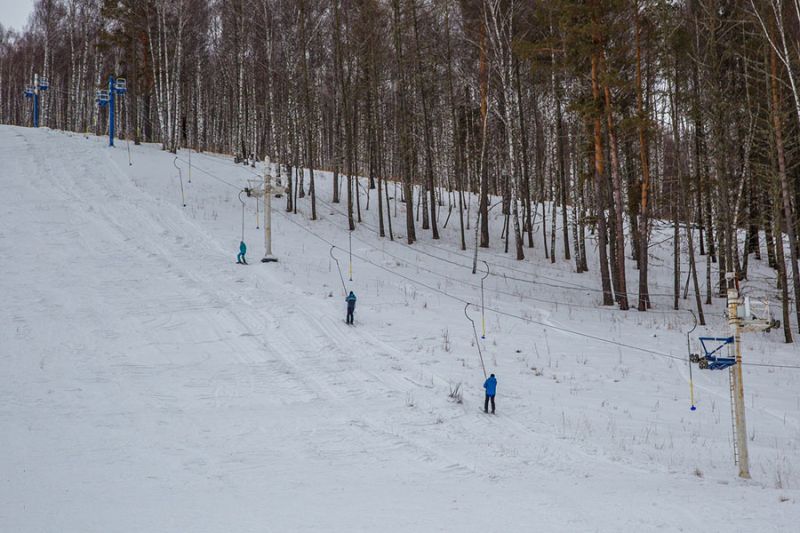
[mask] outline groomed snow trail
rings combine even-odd
[[[258,264],[260,236],[248,206],[249,267],[234,264],[242,211],[234,189],[194,171],[185,209],[176,201],[177,179],[172,157],[153,146],[133,147],[134,166],[128,167],[125,150],[104,148],[102,139],[0,126],[0,295],[0,427],[4,452],[0,456],[0,532],[217,531],[791,531],[800,520],[795,487],[773,488],[769,471],[749,484],[715,474],[733,469],[704,464],[709,457],[726,466],[730,450],[713,441],[719,453],[682,449],[692,438],[706,438],[703,421],[687,422],[688,412],[661,414],[659,403],[676,395],[656,383],[682,383],[681,371],[658,360],[648,382],[611,383],[619,369],[587,379],[586,363],[573,355],[552,367],[540,357],[513,351],[516,346],[571,344],[585,341],[523,325],[489,324],[505,336],[487,349],[487,357],[500,376],[497,417],[480,413],[482,376],[460,306],[435,293],[401,283],[369,264],[358,265],[354,283],[360,296],[355,329],[344,325],[340,281],[324,245],[277,213],[274,228],[281,263]],[[774,421],[766,430],[779,436],[785,463],[797,465],[798,408],[769,395],[763,399]],[[195,155],[194,164],[242,186],[250,172],[219,157]],[[311,223],[298,216],[296,222],[339,242],[346,237],[337,214],[323,207],[323,221]],[[526,308],[547,323],[575,327],[567,310]],[[400,268],[376,246],[359,250],[378,262]],[[448,400],[449,385],[464,381],[465,404]],[[423,266],[424,258],[401,248],[385,248]],[[531,364],[553,370],[547,379],[532,377]],[[443,328],[452,336],[452,351],[440,349]],[[433,286],[439,281],[420,268],[413,275]],[[491,304],[521,305],[497,292]],[[442,287],[474,297],[468,285],[447,286]],[[700,384],[718,392],[720,383],[701,377]],[[589,346],[588,351],[610,352],[617,367],[617,350]],[[714,474],[703,478],[692,475],[694,465]],[[451,271],[452,279],[475,283],[474,278]],[[727,405],[717,408],[724,429]],[[523,294],[519,285],[505,288]]]

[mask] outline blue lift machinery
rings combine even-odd
[[[734,336],[728,337],[700,337],[699,339],[705,355],[695,354],[691,354],[690,361],[697,364],[700,369],[721,370],[736,364],[735,358],[730,355],[730,348],[734,342]],[[719,352],[727,346],[728,350],[725,356],[720,355]],[[717,344],[716,348],[713,344]]]
[[[772,329],[780,327],[780,322],[772,318],[768,302],[752,302],[750,298],[746,297],[741,301],[741,305],[735,305],[734,310],[729,306],[729,320],[739,331],[760,332],[768,332]],[[736,357],[730,352],[736,347],[736,336],[727,337],[698,337],[704,353],[700,354],[695,353],[690,355],[690,362],[697,364],[701,370],[721,370],[731,367],[737,363]],[[724,357],[720,352],[724,347],[728,348]]]

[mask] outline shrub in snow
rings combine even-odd
[[[461,389],[461,384],[459,381],[453,388],[452,384],[450,387],[449,398],[459,404],[463,404],[463,392]]]
[[[415,406],[415,402],[412,391],[408,391],[406,395],[406,400],[405,402],[407,407],[411,407],[413,408]]]

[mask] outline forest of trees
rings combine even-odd
[[[523,260],[527,247],[540,246],[551,261],[571,261],[578,272],[595,272],[601,281],[604,305],[649,309],[648,259],[653,227],[668,228],[672,235],[675,307],[688,293],[702,323],[702,307],[726,292],[725,271],[747,280],[750,260],[766,261],[774,272],[774,287],[782,302],[782,329],[787,343],[800,326],[798,240],[800,198],[800,0],[39,0],[22,34],[0,28],[0,123],[31,125],[32,105],[22,95],[36,73],[49,79],[50,89],[42,95],[40,126],[104,135],[107,111],[95,105],[95,94],[112,74],[126,77],[128,88],[115,129],[133,142],[159,142],[166,151],[187,148],[279,161],[288,165],[286,210],[296,210],[297,198],[306,198],[315,220],[317,205],[313,168],[334,171],[333,189],[324,198],[346,204],[351,230],[360,222],[365,201],[354,175],[373,189],[381,237],[393,238],[389,184],[401,199],[419,200],[406,210],[403,233],[410,245],[423,230],[438,240],[443,216],[460,229],[460,247],[489,246],[489,203],[497,198],[506,221],[502,239],[515,257]],[[696,270],[697,254],[710,258]]]

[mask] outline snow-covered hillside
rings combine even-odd
[[[396,243],[376,236],[375,196],[353,236],[353,282],[348,281],[348,235],[343,205],[330,205],[330,175],[317,176],[320,221],[309,221],[309,199],[300,200],[297,216],[284,214],[282,200],[273,213],[275,264],[261,264],[263,233],[256,228],[255,202],[248,199],[245,227],[251,266],[235,265],[241,229],[239,191],[257,171],[220,156],[193,154],[190,184],[185,150],[178,161],[155,146],[130,146],[132,167],[124,143],[111,150],[103,138],[0,126],[0,471],[0,532],[57,532],[542,531],[798,531],[800,510],[800,369],[744,366],[752,481],[740,481],[733,466],[728,373],[694,370],[697,411],[690,412],[686,336],[693,324],[690,312],[671,312],[669,261],[654,261],[652,313],[599,308],[597,272],[578,275],[563,259],[551,266],[538,243],[521,264],[502,252],[500,217],[492,222],[493,249],[480,252],[493,274],[486,279],[486,338],[481,347],[487,370],[498,376],[497,416],[482,413],[484,375],[464,302],[480,302],[480,275],[472,275],[470,253],[458,250],[456,215],[435,244],[426,232],[412,248],[404,244],[402,203],[393,221]],[[752,363],[799,365],[800,351],[778,332],[744,335],[745,360]],[[348,289],[359,295],[355,327],[345,326],[343,289],[337,259]],[[726,334],[721,301],[707,311],[711,326],[692,333]],[[750,291],[773,292],[765,265],[758,265]],[[183,172],[186,207],[182,207],[176,162]],[[468,310],[480,332],[480,309]],[[668,258],[669,241],[653,255]],[[450,397],[459,383],[463,404]]]

